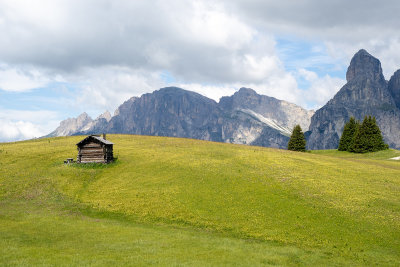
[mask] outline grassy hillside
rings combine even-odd
[[[363,155],[332,151],[317,151],[310,153],[301,153],[265,148],[225,144],[184,139],[122,135],[110,135],[109,139],[115,143],[114,151],[119,160],[109,165],[63,165],[63,159],[76,156],[76,144],[82,137],[55,138],[5,144],[0,145],[0,264],[107,265],[111,263],[141,265],[305,265],[400,265],[400,162],[387,159],[400,155],[400,151],[391,150]]]

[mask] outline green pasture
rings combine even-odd
[[[400,155],[400,151],[389,150],[361,155],[330,150],[305,153],[267,148],[209,142],[188,139],[123,135],[109,135],[108,139],[115,143],[114,152],[117,159],[113,164],[64,165],[64,159],[77,156],[76,144],[82,137],[65,137],[0,144],[0,265],[144,265],[178,265],[217,266],[224,265],[333,266],[400,265],[400,162],[388,159]]]

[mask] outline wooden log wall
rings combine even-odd
[[[105,162],[108,163],[113,161],[114,160],[113,155],[113,147],[111,146],[106,146],[105,149]]]
[[[113,161],[113,145],[104,144],[91,141],[91,142],[81,145],[83,146],[78,146],[78,153],[77,162],[80,163],[109,163]]]
[[[81,147],[79,152],[80,162],[83,163],[88,163],[92,162],[97,163],[105,163],[105,148],[102,147],[102,145],[97,143],[92,142],[87,144],[85,144],[82,148]]]

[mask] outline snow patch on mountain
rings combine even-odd
[[[264,116],[249,109],[241,109],[239,110],[251,116],[261,122],[267,125],[272,128],[276,129],[277,130],[284,135],[290,136],[291,134],[291,130],[286,127],[281,126],[278,122],[272,119],[264,117]]]

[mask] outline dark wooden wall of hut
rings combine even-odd
[[[103,146],[105,147],[105,163],[108,163],[113,161],[114,160],[113,153],[113,145],[107,145]]]
[[[78,148],[78,155],[77,162],[80,163],[108,163],[112,161],[113,159],[113,146],[111,145],[107,145],[91,141],[91,142],[85,144],[79,147]]]

